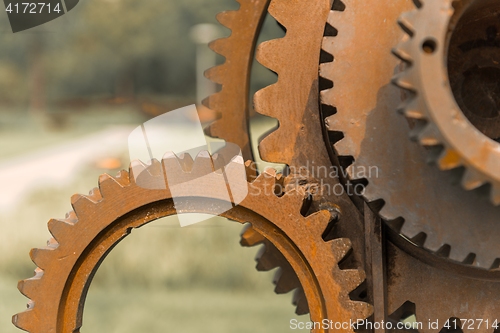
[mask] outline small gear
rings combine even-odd
[[[411,95],[400,108],[404,115],[416,122],[411,136],[425,147],[431,147],[431,159],[442,170],[465,168],[461,183],[466,190],[474,190],[488,183],[491,202],[495,205],[500,205],[500,143],[494,140],[500,136],[500,86],[497,82],[500,78],[499,55],[500,40],[498,37],[500,6],[497,1],[458,1],[448,0],[432,1],[424,0],[418,2],[418,8],[403,15],[399,21],[406,35],[402,42],[395,48],[394,53],[407,64],[406,69],[394,78],[396,85],[410,92]],[[448,51],[452,57],[448,61]],[[448,68],[442,65],[448,63]]]
[[[178,213],[196,212],[209,214],[227,199],[227,192],[219,193],[213,186],[214,182],[220,182],[222,174],[214,172],[214,166],[218,161],[205,154],[200,154],[194,162],[190,159],[180,160],[174,155],[169,155],[160,162],[155,161],[141,171],[141,165],[135,165],[129,173],[123,171],[115,178],[105,175],[99,178],[99,189],[94,189],[89,196],[77,195],[72,197],[73,211],[63,220],[52,220],[48,222],[49,230],[54,237],[45,249],[32,249],[30,255],[37,267],[35,276],[19,283],[19,290],[30,299],[28,310],[14,316],[13,321],[16,326],[32,333],[61,332],[76,332],[81,326],[85,298],[92,279],[100,264],[113,247],[134,229],[162,217]],[[322,235],[330,220],[330,213],[323,211],[304,217],[299,212],[305,197],[294,190],[278,197],[275,193],[276,174],[268,170],[248,185],[248,195],[240,204],[220,215],[242,223],[250,222],[254,230],[271,242],[288,261],[296,274],[306,298],[312,321],[320,322],[324,319],[333,319],[342,322],[367,318],[372,312],[370,304],[350,300],[349,293],[364,281],[364,273],[360,270],[341,270],[337,265],[351,248],[348,239],[323,240]],[[195,187],[177,187],[175,201],[185,201],[182,211],[176,211],[170,190],[153,190],[138,186],[134,176],[143,184],[163,182],[163,169],[174,177],[197,179],[200,186]],[[226,168],[240,168],[243,160],[234,159]]]

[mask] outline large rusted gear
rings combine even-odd
[[[176,192],[175,202],[184,201],[189,204],[181,211],[176,211],[168,184],[166,190],[151,190],[137,185],[132,170],[128,173],[124,171],[114,178],[104,174],[99,180],[99,188],[92,191],[89,196],[75,195],[72,199],[73,211],[63,220],[49,220],[49,230],[54,237],[45,249],[32,249],[30,254],[37,267],[35,277],[19,282],[19,290],[30,299],[27,311],[14,316],[13,321],[15,325],[29,332],[77,332],[81,326],[85,297],[93,276],[108,252],[133,229],[162,217],[178,213],[198,212],[211,214],[221,202],[226,200],[228,194],[215,192],[212,184],[219,181],[224,175],[214,172],[212,157],[200,154],[193,164],[189,158],[180,160],[170,155],[161,162],[164,170],[173,176],[199,178],[199,185],[196,189],[185,187]],[[252,223],[252,229],[272,243],[289,262],[302,286],[312,320],[320,322],[326,318],[342,322],[367,318],[371,312],[371,306],[366,303],[349,300],[349,292],[359,286],[365,278],[362,270],[341,270],[337,265],[351,248],[348,239],[323,240],[322,236],[330,219],[330,212],[322,211],[304,218],[299,212],[305,197],[295,190],[278,196],[275,192],[276,180],[274,173],[266,172],[248,184],[248,194],[244,201],[222,215],[240,223]],[[164,179],[158,162],[140,172],[141,185],[151,182],[155,183]],[[226,168],[236,167],[244,162],[240,159],[232,161]],[[314,332],[328,332],[320,329]]]
[[[319,88],[316,65],[319,59],[325,57],[316,48],[322,35],[319,24],[324,18],[324,12],[315,8],[324,8],[320,2],[292,2],[272,1],[269,11],[287,31],[284,38],[264,43],[257,49],[257,60],[278,74],[278,82],[258,92],[255,97],[255,107],[257,112],[279,119],[280,128],[263,139],[259,147],[263,158],[268,161],[286,163],[295,169],[311,161],[321,161],[318,166],[327,164],[317,155],[321,150],[318,145],[318,114],[316,94]],[[386,305],[378,304],[375,309],[379,311],[378,319],[402,320],[411,314],[416,314],[418,320],[439,319],[443,325],[444,319],[476,317],[494,321],[500,307],[494,293],[499,284],[487,280],[496,278],[492,275],[479,278],[473,274],[465,274],[452,265],[445,265],[435,258],[425,259],[429,254],[420,252],[420,259],[415,259],[389,242],[388,249],[391,255],[387,269],[388,278],[386,287],[388,293]],[[382,59],[384,64],[391,63],[396,69],[398,62],[390,57],[390,51],[403,35],[395,23],[401,13],[411,8],[411,2],[393,3],[387,13],[387,4],[380,4],[380,11],[372,12],[373,6],[366,4],[353,4],[346,1],[347,7],[338,1],[333,4],[329,17],[330,26],[336,27],[337,20],[347,10],[352,16],[343,16],[344,28],[350,30],[353,22],[358,22],[377,34],[393,24],[383,49],[378,45],[380,57],[371,62],[353,75],[360,75],[349,88],[360,92],[362,88],[354,89],[366,73],[380,65],[375,62]],[[437,291],[441,291],[446,283],[453,283],[454,287],[447,288],[452,296],[439,302],[435,299]],[[333,40],[338,30],[326,27],[325,32],[332,34],[324,39],[326,43]],[[414,286],[430,277],[433,281],[427,282],[428,292]],[[346,228],[336,230],[341,233],[355,228],[356,224],[347,220]],[[389,85],[394,71],[390,70],[381,77]],[[412,244],[399,237],[395,243],[404,248]],[[356,99],[347,88],[341,99]],[[333,66],[339,66],[338,61],[331,64],[323,65],[323,70],[329,66],[334,74]],[[373,24],[365,18],[375,16],[382,14]],[[304,183],[319,183],[317,179],[306,178]],[[364,36],[367,40],[372,38],[374,43],[381,41],[368,34]],[[393,89],[396,103],[401,100],[398,92]],[[315,196],[328,200],[319,190]],[[373,283],[367,293],[374,294]],[[380,79],[377,72],[372,75],[375,80]],[[363,29],[355,38],[365,35]],[[433,332],[428,328],[423,328],[422,332]],[[395,108],[387,108],[387,112],[394,112]],[[361,41],[359,47],[367,47]],[[346,70],[339,75],[348,75]],[[289,178],[295,177],[292,170]],[[461,286],[467,286],[467,290],[462,290]],[[490,331],[483,327],[481,331]],[[347,48],[349,44],[340,45]],[[335,88],[339,82],[334,82]]]
[[[408,74],[415,70],[413,51],[425,62],[427,55],[442,52],[442,42],[452,35],[434,35],[433,43],[419,37],[421,32],[453,30],[459,18],[453,12],[463,13],[473,1],[435,0],[420,1],[400,0],[372,2],[328,0],[239,0],[239,10],[219,14],[219,21],[233,32],[229,37],[211,43],[212,49],[225,57],[225,63],[207,72],[207,77],[222,85],[222,90],[208,98],[207,105],[221,115],[207,132],[241,147],[245,158],[251,158],[248,103],[250,73],[256,42],[269,4],[269,12],[286,31],[285,37],[263,43],[257,49],[255,59],[278,75],[277,83],[258,92],[254,98],[256,112],[278,119],[280,126],[259,144],[263,160],[287,164],[286,177],[268,171],[255,179],[255,169],[247,170],[249,195],[241,204],[221,215],[238,222],[251,224],[242,234],[241,245],[246,246],[265,245],[257,258],[257,270],[269,270],[280,266],[275,279],[277,294],[296,290],[294,301],[297,314],[310,313],[313,322],[328,318],[339,322],[367,318],[374,308],[374,321],[398,322],[413,314],[422,322],[439,319],[441,326],[420,328],[421,333],[441,331],[448,318],[500,320],[500,302],[497,295],[500,283],[499,209],[473,193],[452,187],[446,174],[427,164],[428,150],[407,140],[408,122],[394,112],[402,101],[411,127],[421,130],[419,120],[434,121],[432,113],[450,111],[432,110],[423,116],[412,107],[428,100],[402,93],[390,84],[393,75],[405,69],[398,82],[418,95],[425,82]],[[132,174],[122,172],[119,177],[101,176],[99,188],[89,196],[76,196],[73,200],[74,211],[63,221],[51,220],[48,227],[54,237],[46,249],[32,251],[31,256],[38,267],[35,277],[21,282],[18,288],[30,299],[29,310],[14,317],[16,325],[31,332],[71,333],[80,328],[86,291],[98,265],[113,246],[133,229],[165,215],[192,212],[211,213],[227,198],[212,187],[214,179],[202,177],[196,189],[187,187],[179,197],[187,203],[183,211],[176,211],[169,190],[147,190],[138,186]],[[459,93],[470,88],[468,63],[479,57],[479,68],[493,59],[494,51],[469,53],[462,58],[456,56],[462,50],[451,47],[449,63],[452,95],[481,135],[496,145],[496,115],[476,113],[470,110],[477,97]],[[141,182],[159,182],[161,166],[180,177],[210,174],[218,162],[200,155],[194,163],[187,155],[179,160],[168,158],[149,167],[142,165]],[[348,180],[367,185],[363,195],[374,211],[385,220],[385,226],[366,204],[355,195],[346,194],[352,184]],[[347,165],[352,161],[347,176],[315,173],[314,168],[320,170]],[[411,66],[405,68],[389,53],[402,40],[406,41],[395,52]],[[375,177],[364,180],[359,169],[372,167],[379,168]],[[427,7],[442,25],[432,27],[423,11]],[[490,28],[484,41],[490,49],[497,40]],[[466,326],[463,332],[493,332],[491,326],[471,329]],[[495,107],[495,91],[489,89],[488,107]],[[409,12],[403,21],[404,31],[396,23],[403,12]],[[301,167],[312,168],[313,174],[299,172]],[[457,46],[471,41],[467,33]],[[329,150],[324,141],[335,144],[335,150]],[[329,191],[339,184],[343,193]],[[419,31],[415,23],[428,26]],[[436,73],[425,73],[427,81]],[[495,2],[483,1],[488,7]],[[493,199],[498,188],[493,186]]]
[[[300,187],[311,196],[311,212],[320,209],[328,209],[339,214],[339,218],[331,232],[331,237],[345,237],[350,239],[353,245],[352,267],[359,267],[364,264],[363,217],[344,190],[335,169],[330,160],[323,139],[323,134],[320,127],[318,62],[321,55],[321,46],[326,20],[333,2],[329,0],[297,1],[273,0],[269,6],[269,13],[286,31],[285,37],[264,42],[257,47],[256,60],[278,75],[278,81],[274,84],[257,91],[254,97],[254,106],[257,113],[276,118],[279,123],[278,128],[264,137],[259,144],[259,151],[262,159],[269,162],[286,164],[289,168],[288,186]]]
[[[371,3],[345,0],[338,10],[331,10],[328,22],[334,32],[324,40],[323,49],[332,55],[333,61],[321,64],[320,76],[332,82],[331,87],[321,92],[322,102],[332,114],[326,118],[325,125],[331,133],[342,132],[343,136],[334,136],[335,151],[340,155],[353,157],[348,175],[354,180],[361,180],[359,168],[377,167],[379,173],[368,179],[364,196],[387,222],[393,231],[388,233],[390,239],[387,243],[386,281],[387,295],[375,308],[375,312],[382,311],[381,317],[399,321],[413,314],[419,322],[439,319],[442,324],[450,318],[482,318],[493,321],[498,320],[500,304],[494,291],[498,288],[498,277],[485,269],[481,277],[466,269],[466,265],[496,268],[498,252],[492,253],[498,246],[488,233],[495,229],[499,211],[473,194],[456,190],[431,166],[427,165],[425,151],[406,140],[408,124],[394,112],[405,97],[390,86],[394,71],[399,71],[399,62],[389,56],[391,50],[405,34],[396,24],[399,16],[414,7],[411,1],[398,1]],[[435,332],[443,329],[442,325],[432,328],[425,326],[418,329],[422,332]],[[462,265],[442,261],[449,258],[460,261]],[[494,328],[482,326],[481,332],[491,332]],[[473,223],[458,214],[467,212]],[[481,251],[470,254],[472,245]],[[424,246],[433,251],[416,250]],[[460,196],[470,195],[471,201]],[[407,238],[399,236],[399,232],[405,234]]]
[[[322,103],[335,107],[336,112],[325,120],[328,131],[341,131],[344,137],[335,143],[335,150],[340,155],[353,157],[353,163],[348,169],[351,180],[365,176],[358,171],[375,167],[378,172],[368,179],[364,197],[370,202],[384,201],[379,213],[385,219],[394,223],[388,223],[396,232],[400,232],[415,243],[443,257],[462,263],[487,269],[496,268],[500,254],[500,244],[496,240],[500,235],[500,226],[498,222],[500,210],[481,198],[475,193],[457,190],[450,182],[450,175],[444,174],[427,162],[428,151],[408,140],[408,122],[394,111],[406,98],[390,84],[394,73],[399,71],[399,60],[387,54],[403,39],[406,33],[397,26],[398,16],[415,8],[411,0],[401,0],[372,4],[345,0],[345,11],[332,11],[329,22],[339,33],[335,36],[326,38],[322,48],[335,57],[333,62],[322,64],[321,76],[333,82],[334,87],[322,92]],[[430,81],[437,70],[426,71]],[[370,50],[370,55],[366,56],[364,50]],[[422,26],[433,26],[422,21]],[[363,29],[352,29],[353,25]]]
[[[500,70],[500,60],[499,53],[500,39],[497,35],[500,28],[498,21],[500,6],[497,1],[461,1],[444,0],[440,1],[422,1],[418,8],[405,14],[399,21],[407,33],[404,39],[395,49],[395,53],[408,64],[406,69],[394,79],[396,84],[409,91],[411,95],[400,109],[406,116],[416,122],[412,135],[421,145],[432,148],[432,160],[443,170],[466,168],[460,184],[469,191],[489,183],[489,195],[493,204],[500,205],[500,143],[492,139],[500,139],[500,88],[497,81],[488,89],[488,77]]]

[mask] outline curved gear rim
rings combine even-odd
[[[170,190],[149,190],[138,186],[132,176],[137,167],[128,173],[123,171],[115,178],[103,174],[99,180],[99,188],[94,189],[89,196],[77,195],[72,197],[73,209],[64,220],[52,220],[48,222],[49,230],[54,238],[49,240],[47,248],[31,250],[30,255],[37,268],[34,277],[20,282],[18,288],[29,299],[28,310],[13,316],[15,326],[32,333],[77,331],[81,327],[84,299],[92,277],[107,252],[132,229],[163,216],[161,209],[169,206],[165,203],[171,198]],[[321,237],[329,221],[329,212],[322,211],[304,218],[299,212],[304,196],[293,190],[279,197],[274,192],[276,182],[275,173],[269,172],[261,175],[254,181],[248,184],[249,194],[245,200],[226,214],[239,222],[248,222],[242,212],[254,212],[256,219],[252,224],[255,229],[274,244],[287,258],[296,271],[308,300],[312,320],[321,321],[324,317],[347,321],[367,318],[372,312],[370,304],[350,300],[349,293],[364,281],[363,270],[341,270],[337,264],[350,250],[350,242],[346,239],[337,239],[325,242]],[[169,172],[188,173],[196,177],[196,171],[204,175],[213,170],[212,158],[207,159],[205,155],[197,158],[193,164],[170,158],[162,161],[163,167],[168,168]],[[176,196],[193,200],[193,206],[207,200],[211,203],[201,212],[210,212],[211,205],[224,199],[224,195],[207,191],[208,182],[198,188]],[[152,167],[146,169],[141,173],[147,180],[156,181],[155,177],[163,177],[156,173],[158,162],[153,161]],[[286,252],[295,248],[297,252]],[[273,228],[265,227],[267,222]],[[307,266],[301,267],[301,260]],[[220,176],[212,172],[213,177]],[[296,269],[306,267],[303,271]]]

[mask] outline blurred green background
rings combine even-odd
[[[196,46],[189,36],[191,27],[200,23],[216,23],[215,16],[219,11],[239,8],[235,0],[192,0],[188,1],[160,0],[83,0],[71,12],[42,26],[15,34],[11,32],[6,13],[0,15],[0,181],[2,188],[0,200],[0,333],[20,332],[10,322],[13,314],[24,310],[27,301],[16,289],[17,280],[32,276],[34,267],[28,256],[29,248],[43,246],[49,237],[46,222],[53,217],[63,217],[71,208],[69,198],[73,193],[86,193],[97,184],[98,175],[106,172],[112,174],[128,166],[127,135],[133,128],[161,113],[196,102]],[[180,228],[174,217],[155,222],[136,231],[116,247],[98,271],[88,296],[82,332],[226,332],[272,332],[289,330],[289,320],[295,317],[290,295],[274,295],[271,280],[273,272],[259,273],[254,269],[256,249],[241,248],[239,244],[240,224],[215,218],[190,227]],[[277,77],[256,64],[252,76],[252,92],[273,82]],[[262,117],[252,119],[253,141],[276,122]],[[284,33],[271,19],[267,19],[261,40],[280,37]],[[221,27],[221,35],[229,35],[229,31]]]

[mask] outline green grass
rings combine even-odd
[[[106,333],[117,332],[124,333],[147,332],[151,333],[176,332],[190,333],[195,332],[244,333],[267,332],[281,332],[289,330],[289,322],[291,318],[295,318],[292,305],[287,304],[290,300],[289,296],[277,296],[269,292],[247,290],[235,292],[204,289],[183,290],[179,291],[163,289],[146,291],[133,289],[127,291],[110,289],[96,289],[91,291],[87,304],[88,309],[85,316],[82,332]]]

